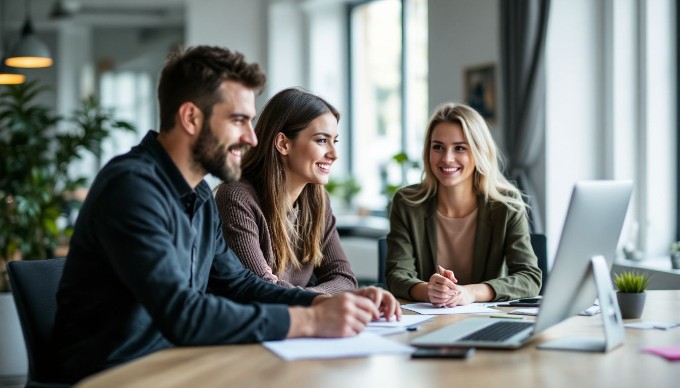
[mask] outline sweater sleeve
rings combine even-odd
[[[311,291],[334,294],[357,288],[358,284],[347,257],[344,252],[340,243],[340,239],[336,227],[336,221],[330,206],[330,201],[326,193],[326,202],[329,206],[326,207],[325,228],[324,237],[322,243],[322,250],[323,258],[321,264],[313,270],[317,278],[317,286],[307,288]]]

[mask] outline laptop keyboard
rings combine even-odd
[[[503,341],[509,338],[534,324],[533,322],[512,322],[502,321],[494,323],[468,335],[460,339],[462,341],[479,341],[498,342]]]

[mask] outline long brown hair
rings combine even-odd
[[[250,182],[255,188],[264,214],[269,223],[276,272],[284,271],[289,264],[299,269],[302,263],[312,262],[317,267],[322,259],[321,245],[325,228],[326,198],[324,186],[316,184],[307,184],[297,199],[298,209],[297,225],[293,225],[287,216],[292,210],[286,190],[286,176],[282,157],[275,146],[275,140],[278,133],[282,133],[289,139],[293,140],[316,118],[327,113],[332,113],[339,122],[340,114],[333,106],[323,99],[299,88],[289,88],[279,92],[266,103],[257,121],[255,129],[259,145],[247,152],[242,158],[242,178]],[[299,260],[295,254],[295,248],[299,245],[302,249],[302,256]]]
[[[502,166],[502,158],[486,122],[479,113],[467,105],[449,102],[442,104],[437,107],[428,124],[422,155],[424,169],[422,181],[420,185],[404,190],[404,200],[412,205],[418,205],[437,194],[438,182],[432,171],[430,160],[432,134],[436,126],[441,123],[452,123],[459,124],[469,145],[475,165],[475,170],[473,174],[473,188],[475,193],[484,197],[486,201],[492,200],[502,203],[509,208],[518,211],[526,211],[526,205],[519,190],[505,178],[501,170]]]

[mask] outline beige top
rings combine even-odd
[[[459,218],[450,218],[443,215],[437,210],[437,247],[436,258],[437,264],[445,268],[453,271],[459,284],[463,285],[471,283],[472,273],[473,249],[477,219],[477,209],[466,216]]]

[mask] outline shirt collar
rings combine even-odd
[[[158,164],[161,170],[169,179],[178,197],[182,197],[193,191],[168,153],[157,139],[158,133],[150,129],[143,139],[140,145],[148,150],[152,157]]]
[[[193,190],[185,179],[165,148],[157,141],[158,131],[149,130],[143,139],[140,145],[148,150],[154,160],[159,164],[160,168],[168,178],[176,194],[179,201],[183,203],[190,197],[196,196],[195,201],[198,207],[212,197],[212,193],[210,187],[204,179]]]

